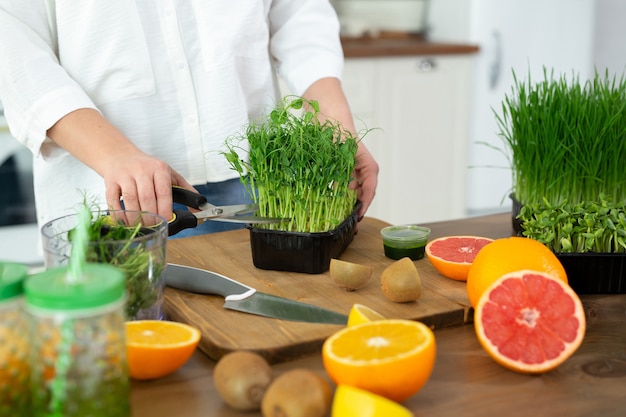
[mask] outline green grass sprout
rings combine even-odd
[[[626,78],[609,77],[608,69],[603,75],[596,71],[593,78],[583,83],[574,75],[569,79],[563,75],[556,77],[544,68],[543,81],[532,83],[530,77],[524,83],[514,75],[514,86],[502,103],[501,113],[496,115],[502,138],[507,149],[513,175],[513,197],[521,203],[522,209],[517,217],[521,223],[522,234],[545,244],[555,252],[626,252],[626,177],[623,173],[626,159]]]
[[[558,78],[544,69],[544,79],[536,84],[531,83],[530,75],[525,83],[514,76],[514,88],[502,103],[501,114],[496,116],[501,136],[510,155],[513,175],[513,189],[515,198],[523,204],[532,205],[542,204],[546,200],[554,206],[567,201],[571,203],[586,202],[599,202],[600,195],[610,196],[612,202],[619,205],[626,203],[626,178],[623,174],[626,157],[626,79],[609,78],[608,70],[603,77],[596,71],[594,78],[582,84],[574,74],[569,81],[563,74]]]

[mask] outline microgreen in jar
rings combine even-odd
[[[108,213],[96,211],[90,213],[90,221],[87,233],[89,244],[86,249],[85,258],[88,263],[105,263],[117,267],[125,273],[128,298],[126,305],[126,314],[129,319],[135,318],[141,310],[151,308],[161,296],[162,289],[155,282],[161,274],[165,266],[164,255],[164,246],[153,248],[149,247],[150,235],[160,232],[150,227],[146,227],[139,221],[129,225],[122,219],[116,219]],[[68,234],[70,241],[74,242],[76,238],[75,230]]]

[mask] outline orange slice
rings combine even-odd
[[[486,245],[494,240],[492,239],[483,237],[471,236],[448,236],[432,240],[426,245],[425,252],[430,262],[441,275],[456,280],[463,281],[467,280],[468,273],[471,265],[478,252]]]
[[[354,304],[349,313],[347,325],[348,327],[363,323],[372,321],[386,319],[383,315],[364,305],[356,303],[358,304]]]
[[[412,417],[413,413],[401,405],[384,397],[353,387],[345,385],[339,385],[335,391],[332,407],[331,417],[361,417],[365,416],[372,417]]]
[[[524,373],[542,373],[556,368],[574,353],[580,345],[584,337],[586,325],[583,307],[579,298],[569,286],[561,280],[543,272],[526,270],[506,274],[494,282],[482,295],[477,305],[474,317],[475,329],[478,339],[483,347],[494,360],[509,369]]]
[[[398,402],[405,400],[420,390],[430,377],[435,362],[436,348],[434,333],[425,325],[416,321],[396,319],[387,319],[368,322],[342,329],[328,338],[324,343],[322,350],[322,356],[325,369],[335,384],[343,384],[366,390]]]
[[[149,320],[125,321],[127,356],[130,377],[141,380],[158,378],[170,374],[184,365],[194,352],[200,340],[200,332],[195,328],[185,324],[171,321]]]
[[[556,277],[566,283],[568,282],[565,270],[556,255],[543,244],[533,239],[522,237],[510,237],[496,240],[486,245],[476,256],[470,268],[467,279],[467,290],[470,303],[474,308],[480,297],[487,287],[504,274],[520,270],[534,270],[544,272]]]

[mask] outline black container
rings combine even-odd
[[[520,235],[522,231],[521,220],[517,218],[521,211],[522,205],[520,201],[516,199],[512,193],[510,196],[512,203],[512,227],[515,234]]]
[[[569,285],[578,294],[626,294],[626,253],[589,253],[556,253],[567,274]],[[522,232],[521,222],[517,217],[521,210],[522,205],[511,193],[512,207],[512,225],[514,234],[521,236]]]
[[[313,233],[270,230],[249,226],[252,256],[255,267],[262,269],[316,274],[326,272],[329,268],[331,259],[339,257],[352,241],[355,233],[358,219],[358,210],[362,204],[357,203],[351,215],[336,228],[330,231]]]
[[[556,256],[561,262],[566,272],[570,286],[578,294],[622,294],[626,293],[626,253],[557,253]]]

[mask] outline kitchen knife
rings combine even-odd
[[[195,293],[220,295],[225,297],[224,308],[258,315],[286,320],[315,323],[338,324],[347,325],[347,316],[316,306],[264,293],[259,292],[252,288],[220,274],[202,269],[176,264],[168,263],[165,272],[165,281],[167,286],[178,289]]]

